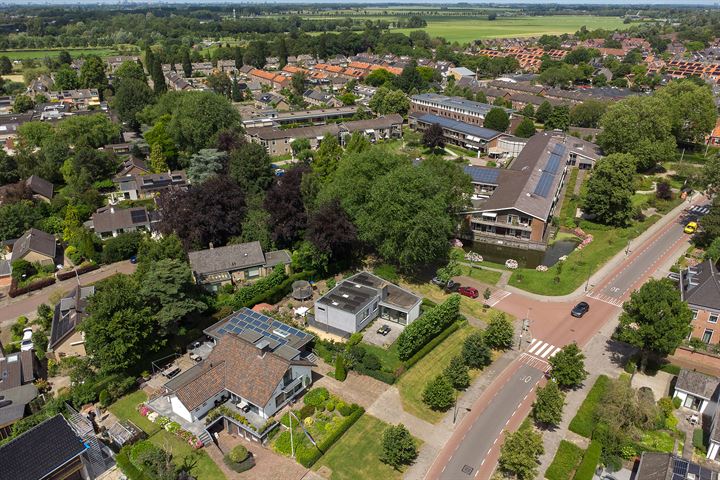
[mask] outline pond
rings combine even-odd
[[[579,242],[575,240],[566,239],[555,242],[544,251],[515,248],[502,245],[483,243],[476,243],[466,242],[463,247],[465,251],[472,251],[478,253],[483,256],[484,260],[496,263],[504,264],[507,259],[513,259],[517,261],[520,268],[534,268],[540,265],[552,266],[557,262],[559,258],[570,253],[575,249]]]

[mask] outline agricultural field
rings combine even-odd
[[[6,56],[11,60],[37,59],[41,59],[49,57],[57,57],[62,49],[34,49],[32,50],[10,50],[0,51],[0,56]],[[74,58],[78,56],[95,54],[103,57],[107,57],[121,54],[117,49],[109,48],[91,48],[77,49],[69,48],[65,49]]]

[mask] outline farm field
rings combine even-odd
[[[116,50],[108,47],[109,48],[93,48],[75,49],[71,48],[63,49],[40,49],[18,50],[10,50],[0,51],[0,56],[6,56],[11,60],[20,60],[34,58],[40,59],[48,57],[53,57],[58,56],[60,51],[65,50],[69,52],[72,57],[76,57],[82,55],[88,55],[93,54],[105,57],[121,54]]]

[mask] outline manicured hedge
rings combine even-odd
[[[36,281],[25,287],[19,288],[13,288],[14,284],[14,280],[8,293],[8,296],[11,298],[27,293],[41,289],[53,284],[57,281],[54,277],[47,278]]]
[[[680,366],[669,363],[664,365],[660,368],[660,372],[661,371],[672,374],[673,375],[679,375],[681,368]]]
[[[568,441],[562,440],[551,464],[546,471],[545,476],[548,480],[570,480],[573,473],[583,457],[583,449]]]
[[[441,333],[424,346],[411,357],[403,363],[407,370],[420,360],[453,333],[458,330],[462,323],[460,322],[456,322],[452,324]]]
[[[393,385],[397,379],[395,374],[388,372],[380,370],[375,370],[364,368],[361,364],[353,366],[353,370],[363,375],[369,376],[387,384]]]
[[[602,445],[597,441],[591,441],[591,442],[583,457],[582,461],[576,471],[574,478],[574,480],[592,480],[595,475],[595,471],[600,459],[602,451]]]
[[[692,442],[694,447],[705,454],[707,449],[704,440],[704,433],[702,428],[696,428],[693,432],[693,437]]]
[[[229,457],[229,455],[225,455],[223,458],[225,465],[229,468],[238,473],[244,472],[254,467],[256,463],[252,452],[248,452],[247,457],[243,460],[239,462],[233,462]]]
[[[83,266],[76,269],[77,271],[77,275],[81,275],[85,273],[99,269],[101,267],[97,264],[92,264]],[[72,271],[57,273],[56,276],[59,282],[65,280],[72,278],[76,276],[75,270],[70,270]]]
[[[571,431],[585,437],[590,438],[596,426],[595,411],[610,382],[609,378],[601,374],[598,378],[577,412],[577,413],[570,423],[569,428]]]
[[[460,298],[459,294],[453,294],[440,305],[428,311],[405,328],[398,338],[397,342],[398,350],[398,355],[401,360],[408,360],[418,351],[449,326],[457,320],[459,312]]]
[[[327,437],[318,443],[318,448],[308,449],[300,449],[300,451],[296,451],[297,462],[307,468],[311,468],[320,458],[324,454],[320,452],[327,452],[332,445],[365,413],[364,407],[356,406],[355,410],[350,415],[346,417],[341,425]]]

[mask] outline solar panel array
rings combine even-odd
[[[537,185],[533,193],[536,195],[546,198],[549,193],[553,183],[554,177],[560,168],[562,162],[562,158],[565,152],[565,146],[562,144],[556,144],[549,157],[547,162],[543,168],[541,176]]]
[[[303,338],[310,335],[300,330],[257,312],[246,308],[234,313],[222,327],[216,332],[220,335],[227,333],[233,333],[238,334],[248,330],[256,332],[268,338],[276,341],[280,345],[284,345],[291,339],[289,335],[293,335],[298,338]],[[284,336],[275,333],[276,330],[284,334]]]
[[[549,194],[554,178],[554,177],[551,173],[543,172],[537,185],[533,193],[544,198]]]
[[[500,172],[498,169],[484,168],[472,166],[466,166],[464,170],[467,174],[471,176],[472,180],[479,183],[493,184],[497,184],[498,179]]]
[[[147,221],[147,212],[143,209],[139,210],[134,210],[130,212],[131,218],[131,220],[133,224],[142,223],[146,223]]]
[[[689,474],[693,474],[697,480],[717,480],[718,476],[716,472],[703,467],[699,465],[678,457],[674,457],[672,467],[672,480],[686,480],[688,475]]]

